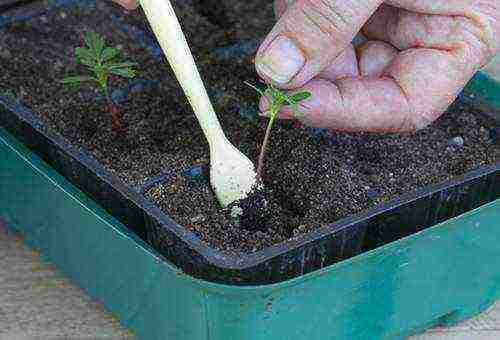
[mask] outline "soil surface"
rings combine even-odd
[[[107,1],[84,1],[81,7],[51,9],[27,22],[0,26],[0,91],[14,93],[15,99],[31,109],[53,129],[79,147],[88,151],[108,169],[134,187],[174,168],[176,175],[166,182],[148,189],[146,195],[176,221],[198,235],[203,242],[220,250],[238,253],[259,250],[358,212],[420,187],[445,181],[479,166],[499,162],[500,148],[492,139],[494,122],[464,105],[457,103],[433,125],[418,133],[403,135],[387,135],[334,133],[302,126],[293,122],[279,122],[274,129],[264,171],[268,214],[258,220],[258,229],[247,228],[248,220],[231,217],[231,209],[223,211],[218,206],[207,179],[208,147],[193,115],[168,65],[161,55],[141,11],[127,12]],[[259,146],[263,138],[266,120],[257,116],[257,95],[244,85],[242,81],[257,83],[252,58],[257,43],[273,25],[271,0],[225,2],[224,8],[210,0],[204,0],[205,6],[178,0],[175,7],[223,126],[230,140],[251,159],[256,159]],[[122,59],[139,63],[138,81],[131,82],[116,78],[112,80],[113,96],[120,104],[123,125],[128,129],[127,137],[117,137],[110,131],[111,119],[94,87],[69,88],[57,82],[67,74],[84,70],[73,61],[74,48],[83,44],[83,34],[92,29],[106,38],[107,42],[122,49]]]

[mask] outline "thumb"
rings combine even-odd
[[[352,0],[348,1],[330,0],[297,0],[292,6],[288,7],[259,48],[255,59],[257,72],[265,80],[273,83],[282,88],[293,88],[300,87],[317,75],[333,61],[351,42],[354,37],[365,23],[384,0]]]

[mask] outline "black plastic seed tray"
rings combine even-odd
[[[88,153],[79,150],[59,135],[50,131],[28,108],[0,96],[0,125],[31,149],[56,170],[151,245],[169,261],[190,275],[210,281],[235,285],[254,285],[280,282],[309,273],[412,234],[480,206],[500,198],[500,164],[475,170],[451,181],[419,190],[400,197],[363,213],[346,218],[293,240],[252,254],[241,256],[228,256],[201,243],[195,235],[176,223],[143,195],[144,188],[132,188],[105,169]],[[155,182],[169,180],[160,176]],[[174,173],[177,169],[167,169]]]

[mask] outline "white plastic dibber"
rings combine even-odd
[[[225,207],[238,200],[246,198],[251,191],[257,186],[257,175],[253,163],[234,146],[229,141],[224,134],[209,98],[176,15],[169,0],[140,0],[140,3],[162,49],[184,92],[188,99],[209,144],[210,152],[210,182],[221,205]]]

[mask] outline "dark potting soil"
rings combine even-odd
[[[221,211],[207,181],[208,148],[201,131],[172,73],[154,43],[154,38],[141,12],[128,13],[107,1],[89,1],[84,6],[50,10],[26,23],[0,26],[0,91],[13,90],[19,101],[31,109],[47,124],[77,146],[89,152],[109,170],[134,187],[140,185],[158,175],[175,169],[175,175],[165,182],[149,189],[146,195],[166,213],[200,237],[203,242],[217,249],[229,252],[251,252],[289,239],[368,208],[420,187],[445,181],[479,166],[499,162],[500,147],[491,140],[490,131],[495,124],[469,107],[457,103],[431,127],[413,134],[389,135],[333,133],[301,126],[293,122],[279,122],[274,128],[266,160],[264,180],[270,213],[259,230],[244,229],[245,219],[231,217],[231,209]],[[209,0],[203,0],[205,7],[196,2],[178,0],[175,7],[223,126],[230,140],[251,159],[255,159],[263,136],[266,120],[257,116],[257,95],[242,82],[257,82],[251,56],[258,41],[273,25],[271,2],[267,0],[226,2],[223,12]],[[139,62],[138,81],[112,80],[113,96],[120,104],[123,125],[128,129],[127,137],[117,137],[110,131],[111,121],[97,92],[90,87],[68,88],[57,82],[69,72],[84,70],[73,62],[74,47],[83,45],[84,31],[95,30],[110,43],[121,48],[123,59]]]

